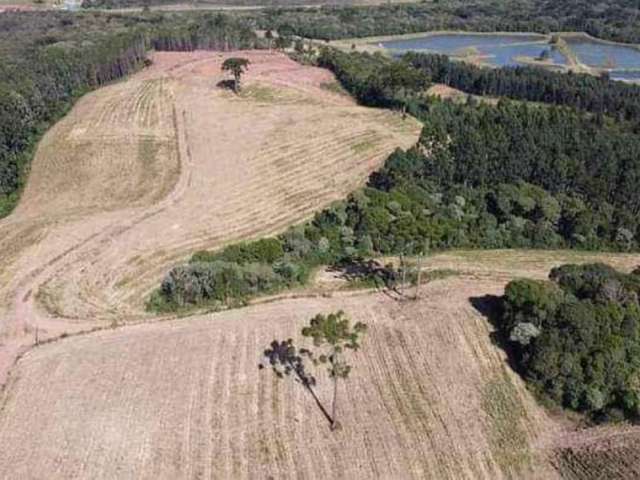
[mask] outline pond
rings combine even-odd
[[[592,67],[621,70],[620,69],[640,68],[640,49],[625,45],[600,42],[585,38],[575,37],[567,37],[566,40],[568,45],[574,52],[580,62]]]
[[[575,59],[586,68],[591,68],[594,74],[605,70],[609,72],[612,79],[640,82],[640,49],[633,46],[599,41],[586,36],[562,35],[567,47],[558,49],[548,44],[549,37],[535,34],[492,34],[470,33],[439,33],[410,39],[400,39],[381,42],[376,45],[387,49],[395,56],[411,51],[443,54],[497,67],[524,65],[534,63],[552,69],[562,69],[571,64],[575,65]],[[565,53],[571,55],[571,59],[566,58]],[[535,61],[544,58],[544,63]]]
[[[610,73],[610,78],[615,80],[632,81],[636,82],[640,81],[640,70],[612,70]]]
[[[567,59],[562,53],[550,47],[547,43],[546,37],[539,35],[493,34],[436,34],[412,39],[393,40],[380,43],[383,47],[391,50],[393,55],[400,55],[408,51],[416,51],[428,53],[440,53],[454,56],[467,57],[476,57],[483,62],[496,66],[511,66],[523,64],[521,57],[538,58],[544,51],[548,62],[557,65],[566,65]]]

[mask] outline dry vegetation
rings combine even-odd
[[[3,257],[0,292],[4,313],[1,328],[5,338],[25,336],[38,327],[41,337],[95,325],[144,318],[143,300],[168,268],[198,248],[214,248],[232,241],[280,231],[355,188],[396,146],[409,147],[420,131],[416,121],[404,122],[394,113],[358,107],[349,98],[326,91],[321,85],[334,79],[327,71],[296,64],[280,54],[245,52],[252,62],[245,93],[239,98],[217,87],[223,55],[209,52],[156,54],[153,67],[127,81],[109,86],[84,97],[68,116],[47,133],[38,150],[23,201],[12,216],[0,222],[0,245],[20,245],[11,251],[0,248]]]
[[[425,268],[454,271],[458,275],[426,284],[419,302],[399,302],[383,293],[331,292],[319,285],[291,299],[274,299],[239,310],[154,323],[143,311],[142,300],[167,269],[197,248],[215,248],[233,241],[280,231],[355,188],[396,147],[413,145],[420,129],[413,120],[403,122],[397,114],[357,106],[346,96],[327,87],[335,80],[327,71],[298,65],[276,53],[242,52],[253,61],[241,96],[216,88],[223,56],[212,52],[157,54],[153,66],[132,78],[87,95],[41,142],[20,207],[0,224],[0,372],[39,335],[40,340],[97,327],[144,321],[149,323],[79,335],[28,350],[17,363],[4,390],[0,413],[0,477],[5,478],[469,478],[556,478],[558,473],[580,479],[605,461],[609,478],[633,478],[638,473],[637,429],[572,433],[543,410],[508,366],[503,352],[491,343],[490,326],[479,310],[483,296],[500,294],[507,280],[519,276],[544,277],[551,266],[570,261],[607,261],[627,271],[640,262],[640,256],[564,252],[458,252],[434,255]],[[300,384],[277,380],[270,372],[257,370],[261,352],[273,339],[290,337],[311,315],[340,308],[371,327],[342,402],[343,430],[332,435],[322,414]],[[327,403],[331,392],[320,387],[319,396]]]
[[[563,474],[565,478],[573,480],[618,479],[632,479],[640,477],[640,453],[639,448],[640,434],[637,427],[608,426],[594,429],[588,432],[580,432],[568,435],[561,440],[553,458],[553,463]]]
[[[350,296],[328,299],[293,299],[207,316],[101,332],[52,344],[28,353],[16,368],[0,422],[0,474],[32,478],[44,471],[55,471],[58,477],[111,478],[473,478],[554,477],[554,473],[538,456],[553,426],[514,373],[507,369],[502,353],[491,344],[487,321],[469,304],[469,298],[500,291],[500,283],[459,279],[431,283],[420,302],[399,303],[383,294]],[[312,314],[338,308],[371,325],[364,349],[358,354],[352,380],[344,390],[343,429],[334,435],[310,396],[297,383],[278,380],[269,371],[257,369],[261,351],[273,339],[289,336]],[[328,403],[331,390],[320,388],[319,396]]]

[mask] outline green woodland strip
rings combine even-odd
[[[380,170],[371,175],[367,187],[317,214],[311,222],[291,228],[278,237],[228,247],[221,252],[199,252],[189,262],[170,271],[149,304],[153,309],[172,310],[203,304],[224,304],[306,283],[310,270],[322,264],[359,264],[374,256],[422,253],[426,240],[432,249],[467,248],[574,248],[586,250],[637,250],[639,245],[640,193],[636,187],[640,174],[640,136],[632,131],[638,115],[630,109],[624,122],[555,104],[572,104],[571,96],[560,95],[547,106],[502,100],[496,106],[473,102],[463,105],[424,98],[418,92],[441,66],[452,67],[441,57],[408,56],[404,61],[394,61],[381,56],[324,49],[316,63],[334,71],[343,86],[363,104],[408,110],[425,124],[419,143],[407,152],[395,151]],[[530,84],[530,96],[537,97],[536,88],[572,91],[585,82],[585,95],[592,81],[582,77],[565,83],[566,75],[521,68],[516,76],[509,70],[491,72],[502,90]],[[617,82],[592,79],[606,91],[621,92],[636,103],[640,97],[639,87],[619,90]],[[622,100],[611,94],[611,105]],[[585,102],[586,110],[596,109]]]

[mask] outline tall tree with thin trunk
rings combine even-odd
[[[325,315],[319,314],[310,320],[310,325],[302,329],[302,335],[313,339],[315,351],[307,350],[303,352],[313,361],[314,365],[326,364],[329,375],[333,383],[333,394],[331,414],[331,430],[339,429],[338,414],[338,401],[339,381],[348,379],[352,367],[347,361],[346,355],[350,351],[355,351],[359,349],[367,327],[364,323],[358,322],[352,326],[350,320],[342,311]]]
[[[347,354],[360,348],[362,340],[367,328],[364,323],[358,322],[352,326],[350,320],[342,311],[325,315],[319,314],[311,319],[309,325],[303,328],[301,333],[305,337],[313,339],[314,349],[296,348],[292,339],[281,341],[274,340],[264,354],[278,378],[293,377],[312,395],[315,402],[330,423],[332,431],[339,428],[338,415],[338,398],[340,380],[345,380],[349,378],[352,367],[347,361]],[[308,372],[305,363],[306,358],[316,365],[326,365],[333,388],[333,394],[330,414],[315,393],[316,378]]]
[[[269,52],[271,52],[272,45],[274,36],[272,31],[271,29],[267,29],[265,33],[265,39],[267,40]]]
[[[231,72],[234,77],[234,91],[238,93],[240,89],[240,82],[242,74],[246,71],[250,62],[248,59],[244,58],[233,57],[225,60],[222,65],[222,71],[226,71]]]

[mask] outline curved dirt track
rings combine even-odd
[[[416,141],[420,126],[413,120],[403,121],[394,113],[356,106],[353,101],[324,87],[335,80],[327,70],[300,66],[279,53],[253,52],[226,53],[204,52],[155,54],[154,65],[129,79],[86,95],[61,122],[45,135],[34,160],[27,188],[16,211],[0,223],[0,336],[4,343],[0,360],[0,372],[5,371],[19,349],[35,340],[105,325],[148,319],[142,303],[170,267],[199,248],[215,248],[232,241],[278,232],[351,191],[397,147],[408,148]],[[253,62],[245,80],[245,93],[239,97],[218,87],[221,63],[229,55],[243,55]]]

